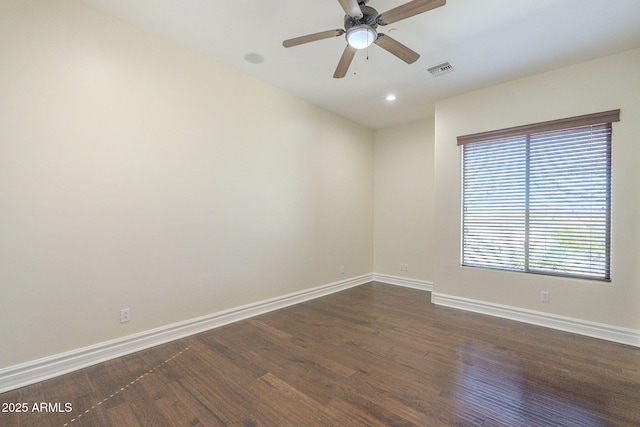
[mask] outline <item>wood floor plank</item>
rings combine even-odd
[[[0,413],[0,425],[18,426],[241,426],[525,426],[640,426],[640,349],[512,321],[431,305],[429,292],[372,283],[242,321],[116,359],[34,385],[0,395],[0,402],[71,402],[73,413]]]

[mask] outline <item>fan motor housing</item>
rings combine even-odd
[[[365,5],[361,1],[360,7],[364,17],[358,18],[352,17],[348,15],[345,15],[344,24],[345,31],[355,26],[363,25],[367,25],[374,29],[378,27],[378,23],[377,19],[379,14],[376,9]]]

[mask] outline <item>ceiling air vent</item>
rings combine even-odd
[[[450,63],[446,62],[444,63],[443,63],[427,69],[427,70],[432,76],[437,77],[454,71],[453,67]]]

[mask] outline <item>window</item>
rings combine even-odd
[[[463,145],[462,246],[462,265],[584,278],[610,281],[611,177],[611,123],[619,120],[619,110],[458,137],[458,145]]]

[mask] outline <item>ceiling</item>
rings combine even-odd
[[[418,61],[409,65],[375,45],[358,52],[346,77],[338,80],[332,77],[346,43],[343,36],[284,49],[282,40],[322,31],[343,28],[344,11],[336,0],[84,0],[84,2],[180,45],[208,56],[214,60],[275,86],[372,129],[384,128],[433,116],[435,100],[634,48],[640,47],[640,0],[448,0],[445,6],[378,29],[422,55]],[[382,12],[403,4],[408,0],[372,0],[367,4]],[[447,61],[454,67],[453,72],[435,78],[425,70]],[[246,54],[259,54],[265,61],[255,65],[244,58]],[[398,98],[391,103],[385,99],[389,93]]]

